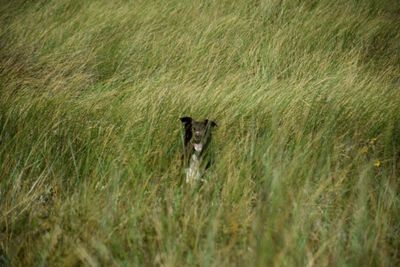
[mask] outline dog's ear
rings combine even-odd
[[[190,117],[181,117],[180,119],[182,123],[186,124],[190,124],[192,122],[192,118]]]
[[[181,117],[180,119],[181,121],[184,125],[185,132],[184,137],[184,143],[185,149],[187,146],[191,139],[193,134],[192,133],[192,118],[190,117]]]
[[[213,121],[209,121],[208,119],[204,120],[206,121],[206,124],[208,124],[212,127],[216,127],[218,125]]]

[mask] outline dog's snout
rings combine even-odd
[[[200,130],[195,130],[194,133],[194,138],[196,142],[198,142],[202,141],[202,140],[204,137],[204,131]]]

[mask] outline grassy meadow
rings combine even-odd
[[[0,0],[0,266],[400,266],[400,2],[395,0],[304,0],[207,0],[201,1],[177,0],[88,1],[70,0]],[[179,117],[188,115],[198,119],[209,118],[218,124],[213,137],[214,164],[206,174],[207,184],[190,186],[185,184],[180,159],[182,148],[182,127]]]

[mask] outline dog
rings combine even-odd
[[[186,183],[190,183],[196,181],[201,181],[206,182],[202,177],[204,172],[211,164],[209,149],[212,134],[211,133],[213,128],[218,125],[213,121],[206,119],[202,121],[197,121],[189,117],[182,117],[180,119],[184,126],[185,131],[183,141],[183,160],[184,166],[188,166],[185,170],[185,179]]]

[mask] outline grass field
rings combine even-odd
[[[319,0],[206,0],[202,1],[176,0],[94,1],[64,0],[0,1],[0,266],[364,266],[400,266],[400,2],[395,0]],[[216,120],[218,125],[212,143],[216,161],[207,174],[208,183],[198,186],[186,186],[180,162],[182,126],[178,118],[185,115]]]

